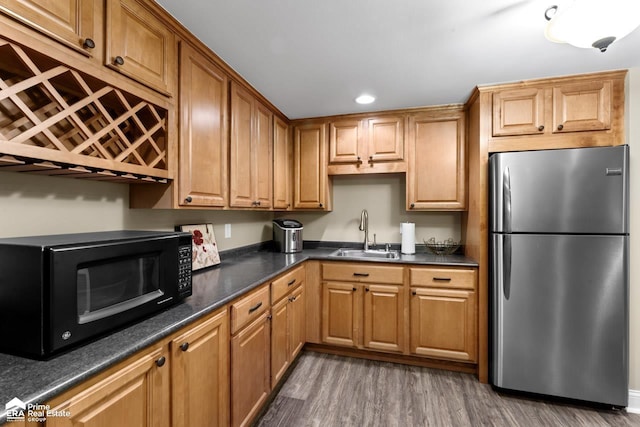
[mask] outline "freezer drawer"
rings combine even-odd
[[[491,231],[511,233],[549,233],[628,234],[628,146],[605,147],[502,153],[494,154],[490,159],[490,173]]]
[[[628,391],[628,236],[550,235],[510,235],[492,234],[492,336],[491,375],[493,384],[503,388],[622,406],[627,406]]]

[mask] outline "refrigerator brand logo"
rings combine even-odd
[[[50,405],[32,404],[26,404],[21,400],[16,397],[5,404],[5,409],[7,412],[7,421],[26,421],[32,423],[41,423],[46,422],[47,418],[64,417],[69,418],[71,414],[70,411],[62,410],[51,410]]]

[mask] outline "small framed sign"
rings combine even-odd
[[[182,225],[176,226],[176,230],[191,233],[192,237],[192,267],[193,271],[217,265],[221,262],[212,224],[197,224],[195,225]]]

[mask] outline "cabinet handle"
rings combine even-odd
[[[116,56],[114,59],[114,64],[117,65],[121,66],[124,65],[124,59],[120,56]]]
[[[370,155],[369,158],[369,162],[373,162],[373,155]]]
[[[251,313],[255,311],[261,307],[262,306],[262,302],[257,303],[255,306],[254,306],[249,309],[249,313]]]
[[[416,291],[412,291],[412,295],[415,295],[413,296],[417,295],[417,292]]]
[[[295,302],[297,298],[296,296],[291,296],[289,300],[291,302]]]
[[[89,38],[86,38],[83,43],[83,47],[87,49],[91,49],[95,48],[95,43],[93,39]]]
[[[319,207],[322,208],[323,207],[323,203],[319,203]]]
[[[261,204],[261,202],[260,201],[256,201],[255,204],[256,206],[260,206]]]
[[[166,362],[166,358],[163,356],[160,357],[160,358],[155,361],[157,362],[155,362],[158,367],[162,367]]]
[[[357,161],[358,163],[362,163],[362,160],[360,156],[357,156]]]
[[[411,209],[415,208],[415,204],[413,203],[410,204],[410,209]]]
[[[184,343],[180,345],[180,348],[183,352],[188,350],[189,346],[189,343],[188,342],[184,342]]]
[[[562,129],[563,131],[563,125],[561,124],[559,124],[557,128],[557,129],[561,131]]]
[[[355,287],[353,287],[352,290],[355,291],[358,289]]]
[[[191,203],[193,199],[192,198],[191,196],[187,196],[185,199],[186,204],[187,203]]]
[[[272,314],[268,314],[266,317],[267,320],[271,320],[272,318]]]
[[[288,286],[292,286],[296,281],[295,277],[293,280],[292,278],[292,280],[288,282]]]
[[[369,273],[361,273],[355,272],[354,271],[353,276],[360,277],[368,277],[369,275]]]
[[[451,278],[439,277],[435,277],[434,276],[433,281],[448,282],[452,281],[451,280]]]
[[[544,125],[540,125],[538,128],[538,130],[542,132],[544,129]]]
[[[369,292],[370,289],[369,288],[365,288],[365,291],[368,292]]]

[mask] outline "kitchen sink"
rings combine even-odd
[[[333,257],[356,258],[365,258],[388,259],[399,259],[399,252],[396,250],[373,250],[353,249],[341,248],[334,252],[329,255]]]

